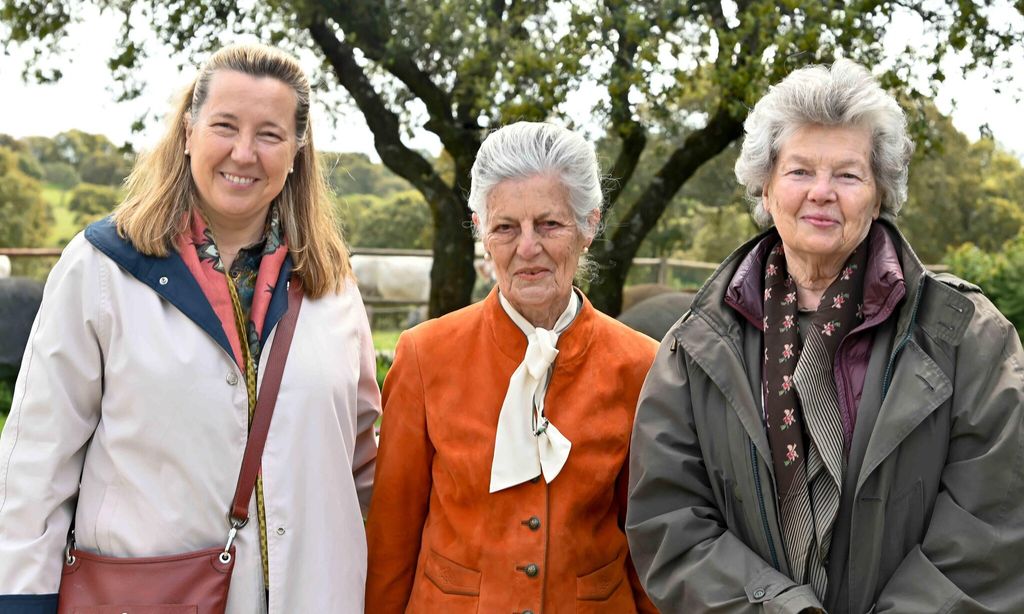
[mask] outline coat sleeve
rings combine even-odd
[[[379,453],[377,461],[374,490],[367,527],[368,543],[368,572],[366,592],[366,611],[383,614],[404,613],[411,593],[416,571],[423,528],[427,515],[432,488],[431,470],[434,450],[427,430],[425,400],[415,336],[407,331],[399,339],[394,362],[386,378],[383,395],[384,409]]]
[[[658,614],[658,611],[647,595],[641,583],[631,556],[627,554],[626,565],[626,571],[634,597],[638,614]],[[624,466],[616,482],[616,497],[619,511],[619,525],[624,528],[627,505],[628,489],[628,467]]]
[[[953,380],[953,404],[948,451],[931,517],[921,544],[910,551],[880,593],[876,606],[876,613],[917,612],[1024,612],[1024,596],[1021,557],[1024,552],[1024,366],[1024,354],[1016,331],[987,300],[975,294],[977,310],[957,353],[957,365]]]
[[[87,445],[99,421],[103,376],[103,353],[100,345],[109,321],[100,315],[105,269],[93,260],[96,255],[80,235],[67,247],[65,254],[50,273],[41,304],[29,338],[14,393],[11,411],[0,439],[0,611],[31,614],[54,611],[68,529],[72,520]]]
[[[671,333],[663,341],[641,392],[631,443],[629,495],[626,528],[634,564],[648,596],[663,614],[707,611],[794,614],[822,606],[808,586],[798,584],[774,568],[726,528],[721,512],[716,506],[695,425],[688,378],[681,349]]]
[[[376,378],[376,354],[373,344],[371,332],[363,303],[353,282],[353,288],[357,297],[354,317],[358,318],[360,346],[359,379],[357,383],[356,422],[357,433],[352,462],[354,480],[362,513],[366,516],[369,509],[374,480],[375,466],[378,449],[374,428],[376,422],[381,413],[381,397]]]

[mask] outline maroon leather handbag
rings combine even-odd
[[[301,284],[297,278],[289,282],[289,308],[279,325],[265,371],[228,519],[230,526],[224,546],[168,556],[121,558],[96,555],[74,548],[73,533],[66,548],[58,599],[58,614],[222,614],[225,610],[235,558],[234,540],[238,530],[248,522],[248,510],[281,381],[303,296]]]

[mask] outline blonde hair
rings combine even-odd
[[[199,198],[185,152],[185,128],[187,118],[194,121],[206,100],[213,75],[220,70],[236,71],[255,77],[270,77],[285,83],[295,92],[297,101],[295,123],[298,148],[293,167],[280,194],[275,197],[295,272],[301,279],[306,293],[313,299],[339,290],[343,281],[351,275],[348,251],[335,219],[330,190],[324,177],[313,143],[309,117],[310,89],[308,80],[296,60],[288,54],[267,46],[248,44],[224,47],[212,55],[202,66],[195,80],[184,92],[168,118],[166,132],[153,150],[141,156],[126,182],[126,197],[114,212],[114,219],[119,233],[144,254],[163,257],[173,248],[176,237],[188,231],[191,212],[199,205]]]

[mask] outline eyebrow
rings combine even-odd
[[[814,161],[809,158],[795,154],[793,154],[781,161],[784,163],[795,163],[801,165],[810,166],[814,166]],[[861,167],[867,167],[863,161],[852,158],[838,160],[835,166],[838,167],[848,167],[852,166]]]
[[[518,222],[518,218],[514,218],[507,215],[495,215],[491,217],[491,222],[499,222],[497,221],[507,222],[511,221]],[[546,210],[533,217],[533,219],[537,219],[554,218],[558,217],[554,210]]]

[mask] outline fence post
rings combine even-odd
[[[659,258],[657,268],[656,279],[656,283],[660,285],[667,285],[668,275],[668,258],[663,256]]]

